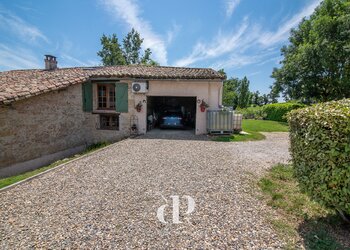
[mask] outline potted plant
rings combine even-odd
[[[209,107],[209,106],[204,100],[203,98],[200,105],[200,108],[201,112],[205,112],[205,109]]]
[[[135,108],[137,112],[141,112],[142,108],[142,102],[140,101],[135,107]]]

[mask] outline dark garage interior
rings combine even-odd
[[[163,96],[147,96],[147,131],[151,130],[154,128],[163,128],[162,124],[167,117],[173,115],[179,116],[177,119],[181,120],[183,127],[182,129],[195,129],[196,109],[196,97],[185,97]]]

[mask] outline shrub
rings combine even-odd
[[[268,104],[262,107],[264,112],[266,115],[266,119],[269,120],[277,121],[281,122],[285,122],[287,121],[286,117],[287,113],[291,111],[292,110],[305,107],[305,105],[300,103],[295,103],[289,102],[291,103],[280,103]]]
[[[294,167],[294,173],[299,182],[301,189],[307,193],[314,200],[328,207],[337,209],[343,214],[350,215],[350,99],[344,99],[344,100],[325,103],[302,109],[291,111],[288,116],[288,120],[290,128],[291,151]]]
[[[262,107],[256,106],[258,107],[250,107],[243,109],[237,109],[236,111],[241,114],[242,114],[244,119],[264,119],[266,115],[264,112]]]

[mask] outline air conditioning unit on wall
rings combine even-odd
[[[132,85],[132,92],[135,93],[147,93],[148,91],[148,82],[133,82]]]

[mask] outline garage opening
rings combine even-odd
[[[185,97],[163,96],[147,96],[147,132],[155,128],[162,129],[175,129],[194,130],[196,122],[196,97]]]

